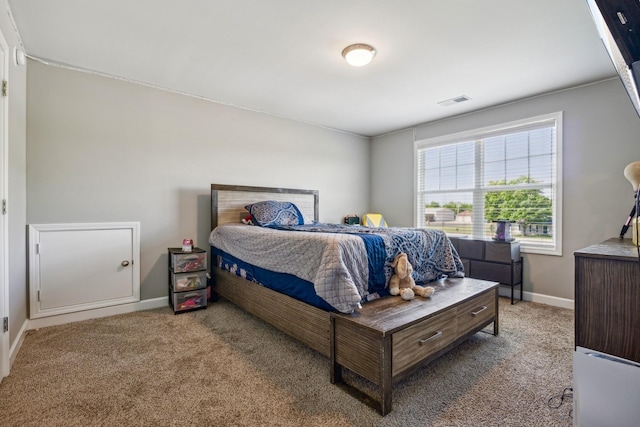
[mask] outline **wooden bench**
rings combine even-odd
[[[499,283],[469,278],[457,279],[446,279],[429,285],[436,287],[436,292],[428,299],[418,297],[411,301],[390,297],[366,303],[361,310],[353,314],[331,313],[330,357],[331,361],[330,376],[331,382],[342,387],[351,394],[377,409],[383,416],[392,410],[392,384],[405,377],[420,366],[428,363],[452,349],[489,324],[493,323],[493,334],[498,335],[498,289]],[[342,368],[347,368],[377,385],[380,394],[376,400],[355,387],[345,382],[342,375]]]

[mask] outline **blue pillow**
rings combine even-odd
[[[302,214],[294,203],[289,202],[271,201],[264,201],[245,206],[245,209],[251,214],[254,224],[265,227],[284,225],[299,225],[304,224],[304,219]]]

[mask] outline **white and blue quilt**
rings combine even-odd
[[[435,230],[411,228],[372,228],[338,224],[315,223],[302,225],[271,227],[262,227],[233,224],[220,226],[212,231],[209,241],[215,255],[228,254],[237,259],[264,270],[289,275],[311,283],[316,294],[332,308],[343,313],[353,312],[362,302],[388,295],[388,282],[394,271],[390,264],[398,253],[405,252],[414,269],[413,278],[420,285],[445,277],[464,277],[464,269],[457,252],[444,232]],[[236,266],[227,266],[227,270],[235,270],[236,274],[245,276],[246,272]]]

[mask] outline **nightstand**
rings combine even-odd
[[[207,304],[207,252],[199,248],[195,248],[190,252],[185,252],[180,248],[168,248],[168,252],[169,304],[175,314],[183,312],[206,308]]]
[[[511,304],[515,304],[514,295],[514,288],[520,286],[519,301],[523,301],[523,262],[520,252],[520,243],[516,241],[504,242],[485,239],[475,239],[449,236],[450,240],[456,249],[465,267],[465,276],[473,278],[498,282],[502,285],[511,286]]]

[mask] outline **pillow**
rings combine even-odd
[[[264,227],[282,225],[299,225],[304,224],[304,219],[302,214],[294,203],[289,202],[271,201],[264,201],[244,206],[251,215],[254,224]]]
[[[387,223],[382,214],[374,213],[366,213],[362,219],[362,224],[369,227],[386,228],[388,227]]]

